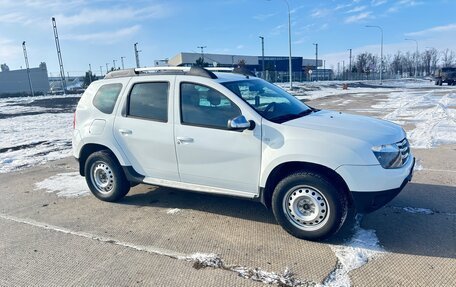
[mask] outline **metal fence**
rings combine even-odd
[[[329,73],[320,73],[316,75],[309,74],[304,72],[292,72],[292,78],[293,82],[300,82],[323,81],[331,81],[335,80],[339,81],[343,81],[376,80],[380,80],[380,73],[341,73],[337,74]],[[266,71],[264,76],[262,72],[258,72],[257,76],[262,78],[270,82],[276,82],[280,83],[285,82],[289,82],[289,72],[282,72]],[[401,74],[389,73],[382,73],[382,80],[394,79],[409,78],[414,76],[406,73]]]

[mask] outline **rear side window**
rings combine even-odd
[[[119,94],[122,88],[122,84],[117,83],[115,84],[107,84],[100,87],[97,92],[93,100],[93,104],[96,108],[102,112],[107,114],[111,114],[113,110],[117,100]]]
[[[150,82],[148,83],[139,83],[134,85],[131,91],[129,99],[128,112],[129,116],[137,117],[152,120],[163,122],[167,122],[168,118],[168,98],[169,82]]]

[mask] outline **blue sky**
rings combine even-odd
[[[265,55],[288,55],[287,5],[284,0],[178,0],[159,1],[53,0],[0,0],[0,62],[8,64],[12,70],[24,65],[21,43],[26,40],[30,66],[36,66],[42,61],[47,62],[49,72],[55,75],[59,72],[51,21],[53,15],[57,20],[65,70],[73,74],[80,74],[87,70],[89,63],[98,75],[100,65],[105,71],[106,63],[111,67],[114,58],[120,66],[120,57],[124,55],[127,68],[134,66],[133,43],[139,42],[141,66],[153,66],[154,60],[172,57],[179,52],[199,52],[198,46],[207,46],[205,53],[225,53],[245,55],[261,55],[260,35],[265,37]],[[341,0],[288,0],[292,14],[292,45],[293,55],[314,58],[315,49],[312,43],[319,43],[319,58],[326,59],[328,67],[337,66],[337,62],[348,61],[348,49],[352,47],[354,55],[365,51],[379,53],[380,33],[378,29],[365,28],[365,25],[381,25],[384,31],[385,54],[397,51],[415,51],[415,43],[403,39],[412,38],[418,40],[420,51],[432,47],[442,50],[448,48],[456,51],[456,0]]]

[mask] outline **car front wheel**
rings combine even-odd
[[[276,219],[281,226],[292,235],[302,239],[317,240],[324,239],[336,233],[342,226],[347,216],[348,208],[348,203],[345,193],[334,185],[329,179],[317,173],[311,172],[299,172],[290,175],[281,180],[274,190],[272,201],[272,208]]]
[[[120,165],[111,153],[107,151],[100,151],[92,154],[88,157],[85,166],[85,173],[86,181],[92,193],[101,200],[111,202],[116,201],[124,197],[128,192],[130,188],[130,184],[126,178]]]

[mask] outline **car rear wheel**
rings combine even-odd
[[[311,172],[299,172],[288,176],[278,183],[274,191],[272,199],[272,208],[276,219],[283,228],[292,235],[301,239],[318,240],[326,238],[336,233],[342,226],[347,216],[348,208],[348,203],[344,192],[335,187],[329,179],[317,173]]]
[[[130,188],[130,184],[126,178],[120,165],[112,154],[107,151],[99,151],[90,155],[87,160],[85,166],[85,175],[86,181],[92,193],[98,198],[102,200],[111,202],[119,200],[127,194]]]

